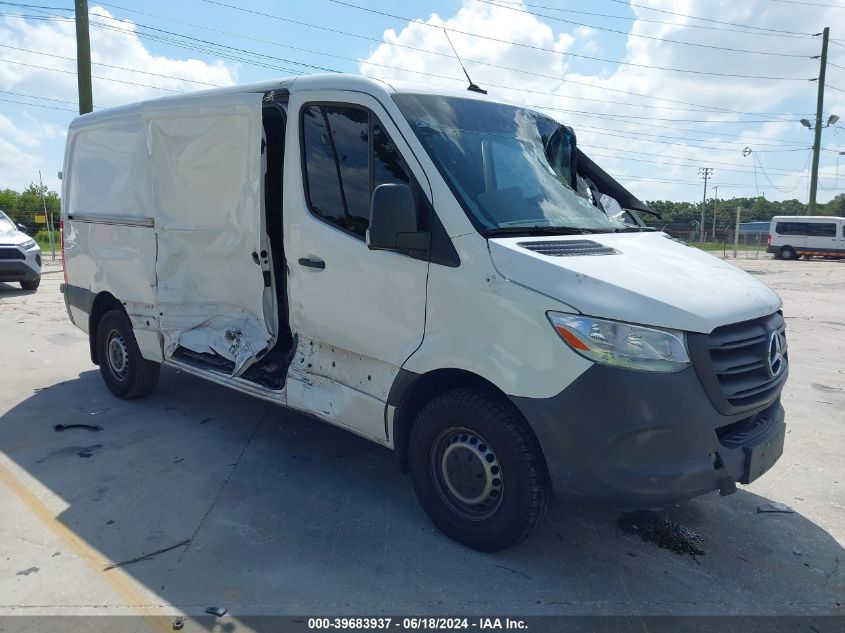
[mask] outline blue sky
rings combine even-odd
[[[542,108],[576,128],[581,146],[643,199],[700,200],[699,165],[715,169],[711,186],[720,186],[719,197],[764,195],[769,199],[807,198],[807,167],[813,134],[797,122],[815,110],[816,84],[805,80],[818,74],[818,62],[808,58],[820,52],[820,38],[805,36],[833,26],[830,60],[827,83],[845,89],[845,28],[835,31],[845,20],[845,0],[814,0],[814,7],[788,0],[548,0],[433,0],[427,1],[347,0],[369,11],[326,0],[271,2],[264,0],[144,0],[117,0],[117,5],[91,2],[93,60],[121,68],[94,65],[94,74],[113,81],[95,79],[94,104],[103,107],[216,85],[254,81],[322,68],[460,87],[460,69],[451,57],[441,26],[447,27],[474,80],[505,99]],[[73,23],[54,16],[73,16],[69,11],[20,7],[0,3],[0,187],[21,188],[36,180],[41,169],[46,183],[57,188],[66,127],[74,115],[74,107],[76,83],[74,58]],[[822,202],[845,190],[845,129],[842,122],[824,130],[819,198]],[[828,89],[824,114],[845,114],[845,92]],[[780,79],[756,79],[660,70],[652,66],[702,72],[776,77]],[[71,8],[72,0],[27,0],[25,4]],[[756,52],[717,51],[716,46]],[[720,24],[677,14],[731,23]],[[284,17],[280,21],[254,12]]]

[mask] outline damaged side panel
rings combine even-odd
[[[288,406],[309,412],[382,444],[390,444],[385,431],[384,414],[388,394],[398,369],[389,364],[299,336],[295,355],[288,371],[286,387]]]
[[[235,94],[189,103],[174,109],[172,104],[149,104],[143,109],[151,167],[157,249],[156,268],[158,305],[165,358],[170,358],[180,346],[201,354],[215,354],[234,364],[233,375],[245,369],[258,353],[274,344],[275,319],[265,320],[264,305],[265,284],[258,254],[262,251],[261,164],[261,94]]]

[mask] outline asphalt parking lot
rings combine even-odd
[[[714,494],[660,511],[695,535],[697,554],[677,554],[618,527],[619,512],[556,507],[541,530],[520,546],[496,555],[480,554],[448,540],[432,526],[416,502],[408,478],[399,474],[388,452],[350,434],[170,369],[164,369],[157,391],[144,401],[123,402],[110,395],[89,359],[87,337],[68,322],[60,292],[61,270],[49,269],[38,292],[23,292],[17,284],[0,284],[0,347],[3,351],[0,402],[0,615],[73,614],[196,614],[211,604],[227,608],[231,615],[288,614],[593,614],[680,615],[689,614],[842,615],[845,579],[845,262],[781,262],[765,258],[736,262],[776,290],[785,302],[792,372],[783,397],[789,429],[784,456],[766,476],[727,499]],[[786,503],[794,513],[758,513],[761,504]],[[54,430],[55,424],[97,424],[102,430]]]

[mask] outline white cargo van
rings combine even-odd
[[[71,321],[89,334],[91,355],[110,391],[125,399],[150,393],[164,364],[327,421],[392,449],[432,521],[451,537],[480,550],[495,551],[520,541],[543,520],[553,495],[620,506],[651,506],[717,491],[728,494],[764,473],[781,455],[785,430],[780,394],[789,370],[781,302],[769,288],[729,264],[645,227],[637,214],[649,210],[577,148],[574,131],[543,114],[477,94],[384,83],[353,76],[329,74],[173,97],[84,115],[69,126],[63,181],[64,292]]]
[[[830,258],[845,258],[845,218],[830,216],[776,216],[772,218],[768,238],[767,253],[773,253],[777,259],[792,260],[803,256],[808,259],[814,256]]]

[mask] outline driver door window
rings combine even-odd
[[[373,189],[382,183],[409,183],[409,169],[376,116],[366,108],[342,105],[308,105],[302,111],[305,187],[309,210],[317,217],[350,233],[363,240],[369,223],[370,203]]]

